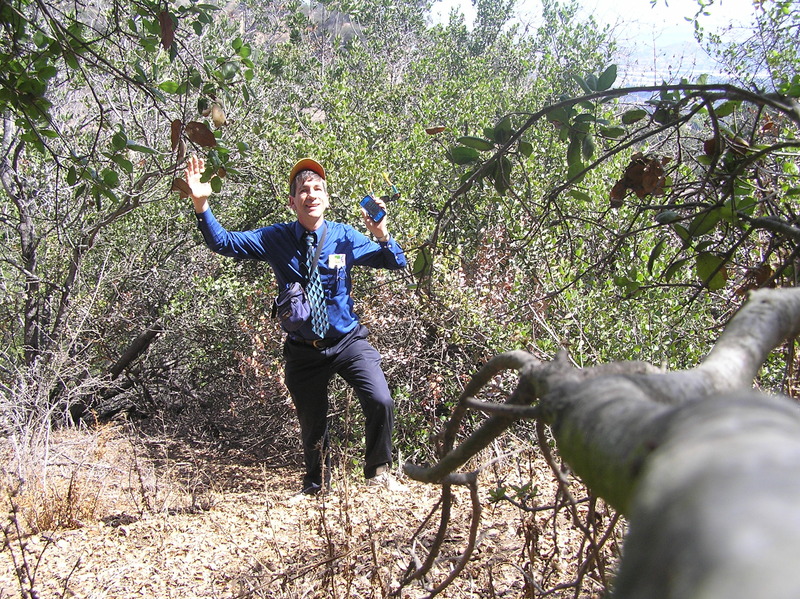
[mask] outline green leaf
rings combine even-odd
[[[502,119],[494,126],[492,138],[497,144],[505,144],[510,139],[512,132],[512,125],[510,117],[507,116]]]
[[[605,91],[611,88],[616,80],[617,76],[617,66],[612,64],[608,67],[605,70],[600,76],[597,83],[597,91]]]
[[[666,210],[659,213],[654,217],[657,222],[662,225],[666,224],[670,224],[680,220],[680,216],[676,211]]]
[[[621,127],[603,127],[599,129],[599,133],[603,136],[608,138],[615,139],[623,136],[626,134],[626,130]]]
[[[176,82],[171,80],[167,80],[159,84],[158,88],[167,93],[173,94],[177,94],[181,88],[180,84]]]
[[[569,167],[577,163],[581,163],[582,145],[582,139],[578,136],[573,136],[570,140],[567,150],[567,163]]]
[[[688,260],[689,259],[685,258],[675,262],[668,267],[663,276],[665,282],[669,283],[677,272],[685,265]]]
[[[117,152],[121,151],[127,148],[128,142],[127,136],[122,132],[116,132],[112,137],[111,144],[114,151]]]
[[[691,238],[691,236],[688,230],[683,226],[677,223],[673,223],[672,226],[673,229],[688,248]]]
[[[237,63],[228,61],[222,64],[220,71],[224,79],[229,80],[234,78],[238,74],[239,70],[239,66]]]
[[[580,183],[583,179],[585,177],[585,173],[581,174],[585,167],[583,163],[579,159],[578,161],[569,165],[568,170],[568,179],[575,183]]]
[[[504,195],[510,187],[510,178],[512,165],[509,159],[504,156],[496,162],[492,177],[494,181],[494,185],[497,192],[502,196]]]
[[[479,154],[476,149],[461,145],[459,146],[453,146],[448,153],[448,159],[455,164],[462,165],[479,160]]]
[[[520,153],[524,155],[525,157],[530,158],[533,152],[533,146],[531,143],[521,140],[518,145]]]
[[[581,77],[577,75],[573,75],[573,79],[577,82],[581,89],[587,94],[591,94],[593,91],[589,86],[587,82]]]
[[[583,157],[587,160],[591,159],[594,155],[595,151],[595,145],[593,137],[591,134],[587,134],[583,139],[582,146],[582,153]]]
[[[79,64],[76,55],[70,51],[65,48],[63,55],[65,62],[70,69],[76,70],[79,68]]]
[[[462,145],[482,151],[487,151],[495,148],[494,144],[489,141],[482,138],[471,136],[461,136],[456,141]]]
[[[643,109],[632,109],[623,113],[621,119],[624,124],[629,125],[639,121],[647,116],[647,111]]]
[[[650,254],[647,266],[648,273],[652,276],[654,264],[658,260],[662,253],[666,242],[666,238],[661,238],[658,242],[654,247]]]
[[[696,273],[699,279],[712,291],[716,291],[724,288],[728,277],[727,269],[725,268],[726,260],[721,256],[710,253],[702,253],[697,256],[696,261]]]
[[[427,246],[423,246],[419,251],[414,261],[412,268],[412,275],[418,278],[426,276],[430,273],[433,263],[433,259],[430,250]]]
[[[120,155],[116,155],[111,157],[112,161],[122,168],[126,173],[131,174],[133,171],[133,164],[127,159]]]
[[[569,193],[572,197],[578,200],[588,203],[592,203],[592,197],[588,194],[584,192],[579,190],[573,189]]]
[[[720,208],[716,208],[709,211],[705,211],[696,215],[690,224],[688,229],[691,236],[694,237],[699,237],[709,233],[716,227],[722,215],[722,211]]]
[[[142,145],[129,142],[128,141],[127,148],[130,150],[142,153],[150,154],[154,155],[158,153],[157,151],[149,147]]]
[[[102,179],[104,184],[111,188],[118,187],[120,182],[118,173],[116,171],[109,169],[103,169],[102,174]]]
[[[721,118],[726,117],[732,114],[741,103],[737,101],[726,101],[715,109],[716,116]]]

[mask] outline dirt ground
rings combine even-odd
[[[249,459],[244,450],[190,444],[166,438],[142,440],[119,427],[109,426],[96,431],[67,431],[50,440],[45,481],[7,482],[2,494],[5,541],[0,557],[0,597],[149,598],[298,598],[425,597],[446,578],[467,543],[472,512],[469,491],[457,488],[451,523],[440,555],[429,575],[398,590],[402,578],[412,565],[423,561],[439,524],[441,488],[409,480],[396,471],[406,489],[396,492],[368,486],[353,472],[334,472],[334,490],[321,497],[296,496],[301,471],[296,464],[270,468]],[[602,597],[605,572],[611,569],[617,550],[617,532],[592,561],[584,535],[566,509],[546,509],[557,498],[555,479],[540,455],[511,459],[493,456],[480,484],[481,517],[475,552],[459,577],[438,596],[451,598],[506,597]],[[539,493],[531,504],[544,509],[529,512],[506,501],[489,501],[499,479],[511,490],[533,481]],[[593,521],[598,538],[611,517],[601,505],[588,516],[587,501],[577,507],[583,521]],[[7,481],[15,481],[11,448],[7,445],[3,465]]]

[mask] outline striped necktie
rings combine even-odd
[[[329,328],[329,323],[318,265],[314,265],[315,250],[314,245],[314,236],[308,233],[306,237],[307,247],[307,257],[308,279],[306,290],[311,309],[311,320],[313,332],[323,339]]]

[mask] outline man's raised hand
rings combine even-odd
[[[209,182],[201,182],[201,177],[205,167],[204,159],[191,155],[188,160],[185,171],[186,181],[191,191],[190,197],[193,201],[196,212],[200,213],[205,211],[208,207],[207,199],[212,194],[212,189]]]

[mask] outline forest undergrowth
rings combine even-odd
[[[405,479],[398,467],[395,471],[405,487],[400,493],[365,485],[359,476],[357,450],[344,449],[334,460],[333,490],[322,497],[297,496],[300,471],[297,447],[286,447],[266,460],[244,445],[181,435],[151,422],[144,426],[125,423],[54,432],[45,451],[22,462],[9,441],[4,442],[2,499],[3,547],[0,556],[0,597],[294,598],[299,597],[426,597],[445,579],[464,550],[473,514],[468,490],[456,489],[448,536],[439,558],[427,578],[399,588],[404,575],[424,560],[439,523],[440,488]],[[523,427],[481,454],[480,501],[482,511],[476,548],[462,574],[439,595],[445,597],[601,597],[618,554],[623,528],[609,508],[586,497],[581,485],[570,483],[571,505],[539,450],[532,445]]]

